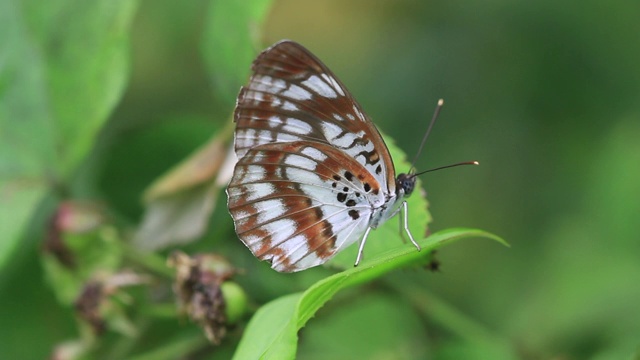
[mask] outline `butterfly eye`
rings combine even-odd
[[[409,196],[413,191],[415,187],[416,179],[416,177],[412,175],[409,175],[402,173],[400,174],[399,174],[396,181],[397,187],[399,190],[403,190],[405,196]]]

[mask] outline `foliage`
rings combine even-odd
[[[211,358],[416,358],[629,358],[638,355],[640,289],[634,274],[640,273],[639,248],[634,224],[639,208],[638,88],[640,81],[637,9],[629,4],[551,2],[507,4],[477,1],[433,3],[252,1],[139,2],[135,1],[7,0],[0,2],[0,298],[0,353],[3,358],[132,358],[136,359]],[[250,63],[260,49],[283,37],[299,41],[319,55],[349,87],[385,134],[399,173],[410,167],[403,152],[413,155],[436,99],[445,97],[445,109],[417,165],[418,170],[469,158],[480,160],[481,167],[426,175],[409,202],[409,222],[413,235],[424,234],[421,253],[401,240],[395,220],[371,233],[362,264],[354,269],[355,247],[349,248],[326,266],[294,274],[279,274],[254,258],[236,238],[223,191],[232,126],[230,119],[234,98],[249,74]],[[487,242],[448,243],[466,236],[504,241],[489,233],[457,226],[490,228],[513,243],[509,250]]]

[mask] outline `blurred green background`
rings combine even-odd
[[[640,210],[640,7],[636,1],[550,1],[520,2],[498,1],[282,1],[274,1],[263,28],[252,28],[265,47],[284,37],[300,42],[324,61],[352,92],[377,125],[410,155],[415,153],[437,100],[444,97],[445,107],[416,166],[419,170],[465,160],[480,160],[481,166],[430,173],[423,177],[433,218],[432,231],[460,226],[489,230],[510,242],[510,249],[485,241],[461,242],[436,254],[442,268],[440,273],[401,273],[482,328],[482,333],[512,349],[504,358],[626,359],[640,356],[640,239],[636,227]],[[93,144],[90,156],[71,177],[75,196],[99,198],[123,221],[134,224],[142,218],[141,193],[151,182],[198,147],[230,119],[234,99],[217,97],[203,55],[202,40],[211,1],[155,1],[142,1],[131,11],[129,68],[126,89]],[[0,277],[0,355],[4,358],[44,358],[56,343],[77,336],[70,309],[60,306],[45,281],[37,252],[52,199],[47,200],[28,219],[26,232],[11,252]],[[415,325],[416,318],[399,310],[371,320],[365,308],[375,313],[403,300],[389,295],[366,300],[371,291],[349,299],[355,311],[344,311],[339,300],[332,315],[322,313],[301,333],[300,358],[319,358],[324,348],[360,350],[357,333],[383,327],[404,335],[403,327],[420,328],[422,338],[405,351],[390,341],[388,353],[370,354],[370,358],[494,358],[490,350],[473,346],[473,334],[456,333],[431,322],[428,315]],[[3,0],[5,19],[34,11],[35,2]],[[3,67],[0,53],[0,97],[8,96],[11,70]],[[83,16],[82,6],[69,6],[68,27]],[[4,40],[16,36],[8,22],[1,22]],[[34,33],[41,31],[36,15],[24,26]],[[7,218],[0,220],[4,231],[14,225]],[[336,328],[353,330],[346,335],[329,332]],[[213,217],[225,217],[223,204]],[[11,166],[2,166],[3,175],[10,174]],[[368,341],[385,342],[372,334]]]

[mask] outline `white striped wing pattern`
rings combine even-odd
[[[238,237],[257,258],[269,261],[275,270],[283,272],[300,271],[326,262],[338,252],[359,239],[370,231],[398,211],[407,188],[397,185],[393,163],[383,139],[373,124],[347,90],[324,64],[301,45],[285,39],[261,53],[253,63],[253,73],[247,85],[240,90],[234,115],[236,124],[235,149],[239,159],[227,190],[229,207]]]

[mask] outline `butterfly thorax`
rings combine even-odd
[[[403,196],[400,197],[395,194],[390,194],[388,200],[381,206],[377,208],[373,209],[370,220],[369,226],[374,229],[381,225],[394,215],[402,203]]]

